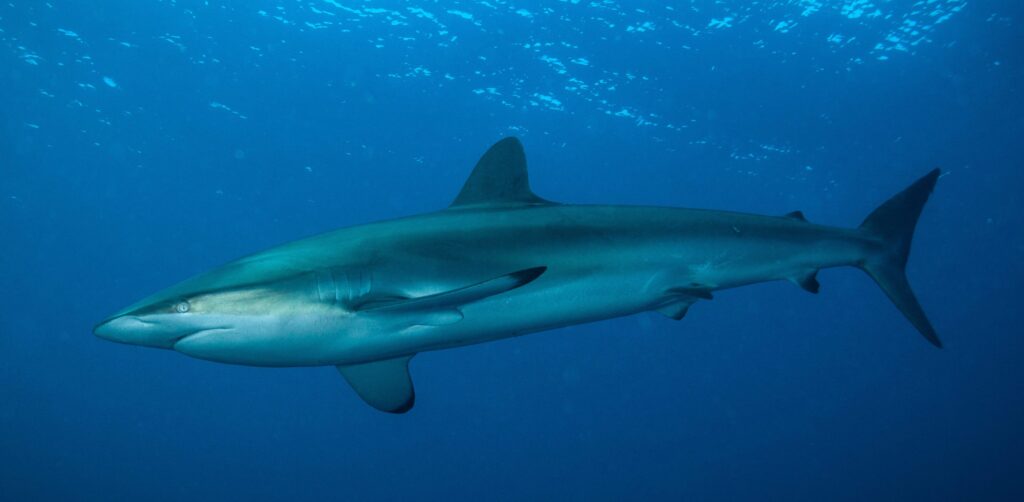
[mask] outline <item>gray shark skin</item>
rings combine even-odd
[[[530,191],[523,148],[516,138],[505,138],[485,152],[452,205],[443,211],[341,229],[287,244],[243,258],[180,283],[124,309],[96,326],[96,336],[122,343],[169,349],[197,358],[226,363],[260,366],[335,366],[366,403],[386,412],[401,413],[412,408],[415,398],[407,363],[417,353],[490,341],[569,325],[652,311],[680,320],[694,302],[711,299],[713,291],[773,280],[788,280],[811,292],[818,292],[817,271],[826,267],[855,266],[866,271],[925,338],[937,347],[942,345],[905,279],[904,269],[919,214],[940,175],[937,168],[877,208],[857,229],[810,224],[799,211],[778,217],[717,211],[652,207],[565,205],[543,200]]]

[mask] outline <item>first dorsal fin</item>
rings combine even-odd
[[[524,150],[519,140],[514,137],[508,137],[497,142],[481,157],[451,207],[482,205],[544,204],[548,201],[536,196],[530,189]]]

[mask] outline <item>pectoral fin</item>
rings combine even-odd
[[[406,356],[397,358],[345,366],[340,365],[335,367],[363,400],[368,404],[381,411],[398,414],[407,412],[413,407],[415,400],[415,394],[413,384],[408,369],[408,364],[412,356]]]
[[[435,294],[413,298],[401,298],[384,301],[375,301],[356,307],[357,311],[369,314],[381,314],[410,316],[412,324],[427,325],[442,325],[454,323],[462,319],[462,314],[459,308],[476,301],[521,287],[533,281],[546,271],[546,267],[541,266],[522,270],[501,276],[468,286]]]

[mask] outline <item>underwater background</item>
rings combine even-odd
[[[1024,500],[1024,345],[1022,308],[1024,81],[1020,2],[944,0],[610,1],[366,1],[4,0],[0,10],[0,500],[186,500],[207,499],[448,500]],[[853,269],[825,269],[817,297],[785,282],[719,292],[678,323],[650,313],[458,349],[420,354],[411,365],[419,400],[407,416],[385,415],[365,405],[332,368],[265,369],[213,364],[166,351],[109,343],[91,335],[93,324],[149,293],[242,255],[337,227],[436,210],[449,204],[482,151],[508,134],[523,139],[536,193],[561,202],[699,207],[776,214],[801,209],[812,222],[855,227],[878,204],[936,166],[945,171],[918,227],[907,273],[946,346],[940,351],[925,342],[865,274]]]

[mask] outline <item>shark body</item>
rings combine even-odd
[[[530,191],[522,145],[513,137],[494,144],[479,162],[452,206],[439,212],[351,227],[286,244],[236,261],[190,279],[132,305],[97,325],[94,334],[113,341],[169,349],[210,361],[257,366],[335,366],[365,402],[383,411],[402,413],[412,408],[415,396],[408,368],[409,359],[421,352],[472,344],[651,310],[681,320],[693,303],[712,298],[713,291],[766,281],[787,280],[816,293],[818,269],[854,265],[868,272],[909,320],[933,345],[942,346],[906,281],[904,268],[918,216],[940,173],[932,171],[874,211],[859,228],[837,228],[808,223],[799,212],[776,216],[659,207],[562,205],[542,199]]]

